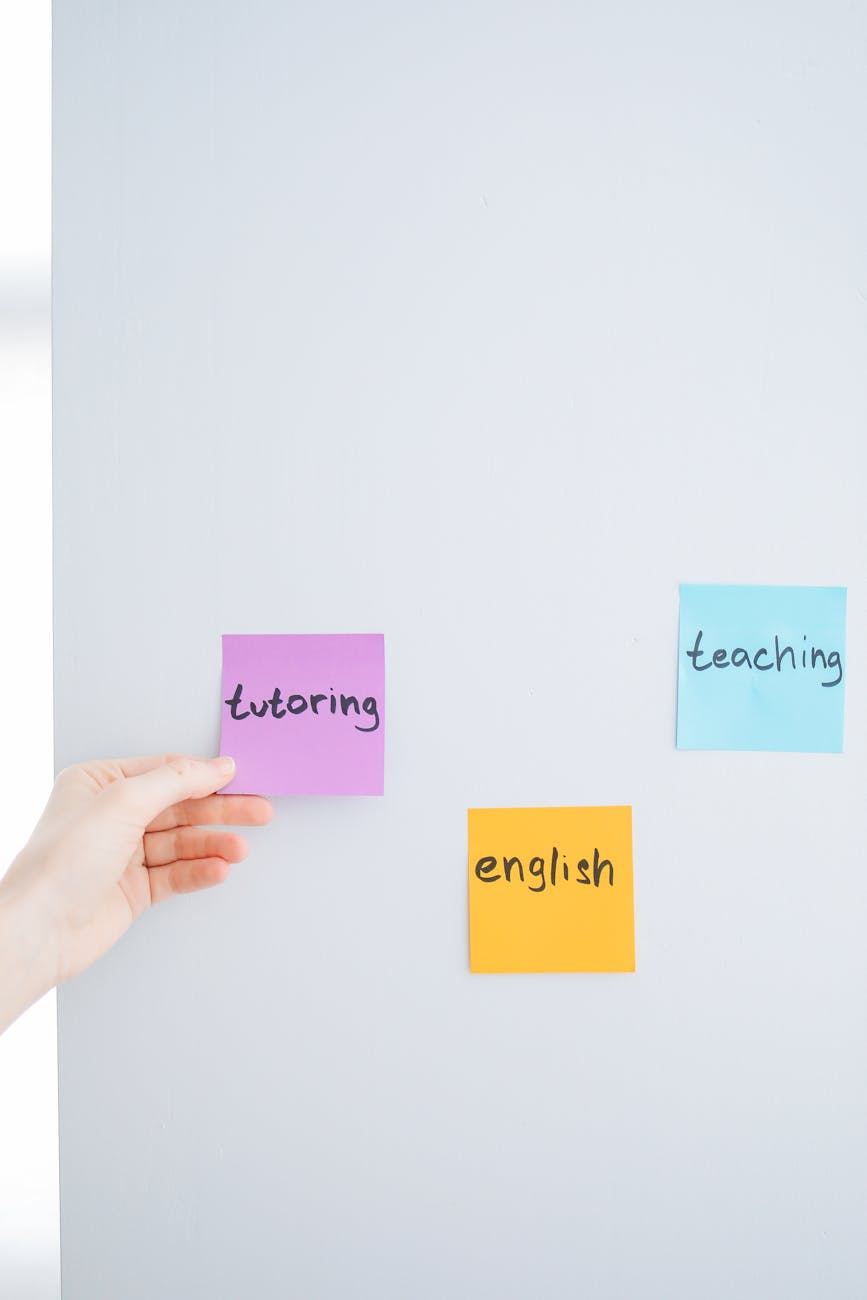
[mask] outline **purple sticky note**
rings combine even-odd
[[[383,793],[384,745],[384,636],[377,634],[267,634],[259,635],[223,635],[221,753],[234,757],[238,771],[225,792],[271,795],[358,795]]]

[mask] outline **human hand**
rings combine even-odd
[[[235,774],[232,759],[201,760],[179,755],[85,762],[62,770],[32,836],[0,882],[0,1032],[47,988],[75,976],[106,952],[146,908],[174,894],[193,892],[222,882],[248,851],[244,838],[233,832],[202,827],[227,824],[260,825],[269,821],[274,813],[268,800],[257,796],[216,794]]]

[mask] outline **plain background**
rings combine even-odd
[[[42,0],[0,0],[0,403],[0,442],[4,467],[0,479],[0,539],[3,637],[0,641],[0,679],[4,684],[0,778],[4,795],[0,834],[0,875],[27,838],[48,793],[52,777],[50,417],[49,326],[50,264],[50,6]],[[60,1293],[59,1260],[57,1094],[55,997],[50,994],[0,1037],[0,1295],[18,1300],[57,1300]]]
[[[867,1279],[864,996],[867,881],[863,867],[865,563],[865,6],[861,4],[251,3],[65,1],[55,12],[55,439],[57,764],[98,753],[217,747],[220,633],[228,631],[384,631],[387,648],[388,737],[385,798],[286,800],[225,888],[157,910],[60,999],[61,1193],[65,1300],[404,1297],[861,1298]],[[674,747],[678,582],[840,583],[850,589],[845,755],[678,754]],[[466,807],[599,802],[634,805],[637,972],[633,977],[471,977],[467,970]]]

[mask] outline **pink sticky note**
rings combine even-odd
[[[270,795],[354,795],[383,793],[384,745],[384,637],[378,634],[267,634],[259,635],[223,635],[221,753],[234,757],[238,771],[224,791]]]

